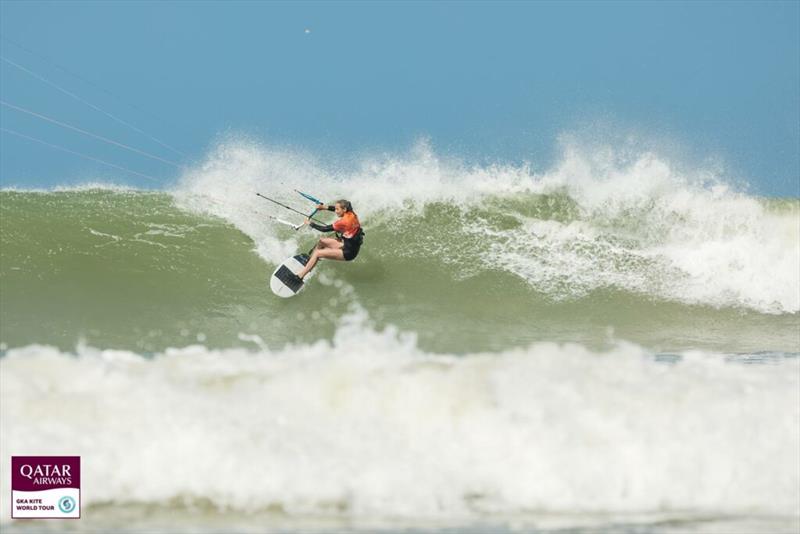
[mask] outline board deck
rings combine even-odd
[[[303,289],[306,283],[295,281],[291,275],[300,272],[308,261],[309,256],[305,254],[299,254],[287,259],[275,269],[270,279],[270,287],[274,294],[283,298],[289,298],[295,295]]]

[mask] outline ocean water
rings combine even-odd
[[[307,154],[232,141],[222,144],[168,190],[146,191],[102,184],[43,191],[0,191],[0,492],[9,495],[9,456],[27,454],[82,455],[84,520],[70,523],[8,523],[8,507],[0,508],[0,519],[8,529],[170,531],[353,530],[591,532],[797,532],[800,519],[800,198],[756,198],[712,170],[682,166],[652,153],[566,147],[558,164],[541,171],[525,165],[474,166],[437,155],[422,142],[410,154],[375,157],[341,169],[323,165]],[[305,291],[291,300],[277,299],[268,289],[268,276],[281,259],[312,246],[318,233],[273,224],[266,216],[294,217],[254,195],[257,191],[304,209],[311,207],[293,187],[325,199],[350,198],[366,230],[365,244],[355,263],[323,262]]]

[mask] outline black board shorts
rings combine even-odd
[[[342,248],[344,260],[351,261],[356,258],[358,254],[363,241],[361,236],[359,235],[351,239],[343,238],[343,246]]]

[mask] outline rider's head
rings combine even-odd
[[[349,200],[340,199],[335,202],[334,210],[337,216],[341,217],[344,213],[352,211],[352,205]]]

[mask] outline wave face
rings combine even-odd
[[[575,344],[537,343],[523,349],[455,356],[423,352],[411,335],[373,329],[360,314],[346,316],[332,340],[277,350],[209,349],[198,344],[145,358],[132,352],[78,348],[77,356],[39,345],[10,350],[1,361],[0,446],[5,457],[11,451],[82,455],[84,506],[164,505],[191,506],[211,502],[216,510],[251,514],[276,509],[291,516],[333,515],[338,517],[460,520],[529,513],[631,513],[730,514],[795,516],[800,493],[800,361],[795,357],[732,358],[694,350],[662,362],[638,346],[622,343],[600,353]],[[2,477],[3,493],[8,494],[9,477]]]
[[[681,169],[650,152],[617,154],[607,149],[586,150],[567,144],[559,164],[547,172],[535,172],[527,166],[472,166],[436,156],[423,142],[406,156],[365,160],[340,172],[295,152],[270,150],[239,141],[220,145],[202,166],[187,172],[171,192],[153,192],[89,187],[47,192],[1,191],[2,216],[0,341],[7,347],[46,342],[70,350],[80,339],[96,346],[151,352],[199,341],[212,347],[253,346],[239,335],[258,335],[271,347],[332,337],[341,315],[356,305],[366,309],[374,320],[416,333],[424,349],[445,352],[504,349],[537,341],[578,341],[595,347],[607,341],[610,334],[663,351],[699,347],[716,350],[800,350],[796,334],[800,304],[800,199],[761,199],[731,190],[713,172]],[[297,232],[268,220],[268,213],[292,220],[293,215],[253,195],[256,190],[306,210],[311,205],[290,189],[306,190],[326,200],[346,196],[354,203],[367,231],[366,245],[355,263],[325,263],[305,294],[286,302],[272,297],[265,280],[278,262],[299,250],[309,250],[318,234],[308,230]]]

